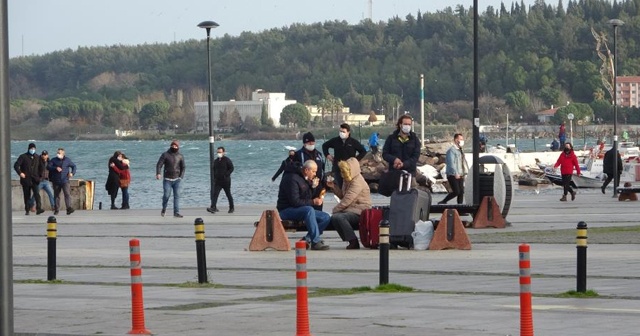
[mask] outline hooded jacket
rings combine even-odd
[[[303,206],[313,206],[312,198],[313,190],[310,184],[302,175],[302,165],[296,162],[292,164],[288,165],[284,168],[284,173],[279,186],[277,205],[277,210],[281,211],[288,208],[295,208]]]
[[[568,154],[563,151],[560,155],[554,167],[555,169],[560,165],[561,175],[572,175],[574,168],[579,176],[581,173],[577,157],[572,149]]]
[[[359,162],[356,158],[348,158],[350,159],[338,163],[343,180],[343,184],[341,189],[334,183],[333,191],[336,196],[340,198],[340,202],[333,208],[333,213],[344,212],[351,212],[360,215],[363,210],[370,209],[372,205],[369,186],[361,174]]]

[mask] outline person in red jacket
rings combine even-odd
[[[554,166],[554,168],[560,167],[562,178],[563,183],[564,191],[563,195],[560,201],[567,201],[567,194],[570,193],[572,201],[575,200],[576,192],[570,187],[571,181],[571,177],[573,174],[574,168],[579,177],[581,173],[577,157],[573,151],[573,147],[571,143],[568,142],[564,144],[564,149]]]

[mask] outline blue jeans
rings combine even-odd
[[[39,184],[37,188],[38,192],[41,190],[45,190],[45,191],[48,196],[52,209],[55,209],[55,200],[53,192],[53,188],[48,180],[44,180],[39,183]],[[35,197],[31,197],[29,204],[31,208],[34,204],[35,206]],[[44,207],[44,202],[43,204],[43,209]]]
[[[129,207],[129,194],[128,187],[121,187],[122,193],[122,207]]]
[[[173,190],[173,213],[178,215],[179,211],[180,187],[181,179],[177,179],[172,181],[167,179],[163,179],[163,187],[162,210],[166,210],[168,202]]]
[[[317,243],[321,240],[320,236],[324,230],[330,224],[330,214],[316,210],[310,206],[300,206],[302,207],[288,208],[279,211],[279,214],[282,220],[304,221],[307,227],[308,232],[305,238],[309,243]]]

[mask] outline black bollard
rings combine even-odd
[[[56,280],[56,251],[57,229],[57,219],[53,216],[49,216],[47,222],[47,280],[49,281]]]
[[[198,282],[202,284],[208,282],[207,277],[206,254],[205,245],[205,236],[204,223],[202,218],[196,218],[194,223],[195,229],[196,246],[197,258],[198,278]]]
[[[576,291],[582,293],[586,292],[587,284],[587,223],[583,221],[578,223],[577,228],[576,244],[577,252],[577,287]]]
[[[380,256],[379,285],[389,284],[389,253],[390,245],[389,234],[390,226],[388,220],[382,220],[379,224],[379,246]]]

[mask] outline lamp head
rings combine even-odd
[[[213,21],[204,21],[196,25],[200,28],[202,28],[206,29],[207,35],[208,37],[210,33],[210,31],[212,28],[216,28],[220,25]]]
[[[624,21],[623,21],[619,19],[612,19],[607,22],[614,27],[621,26],[625,24]]]

